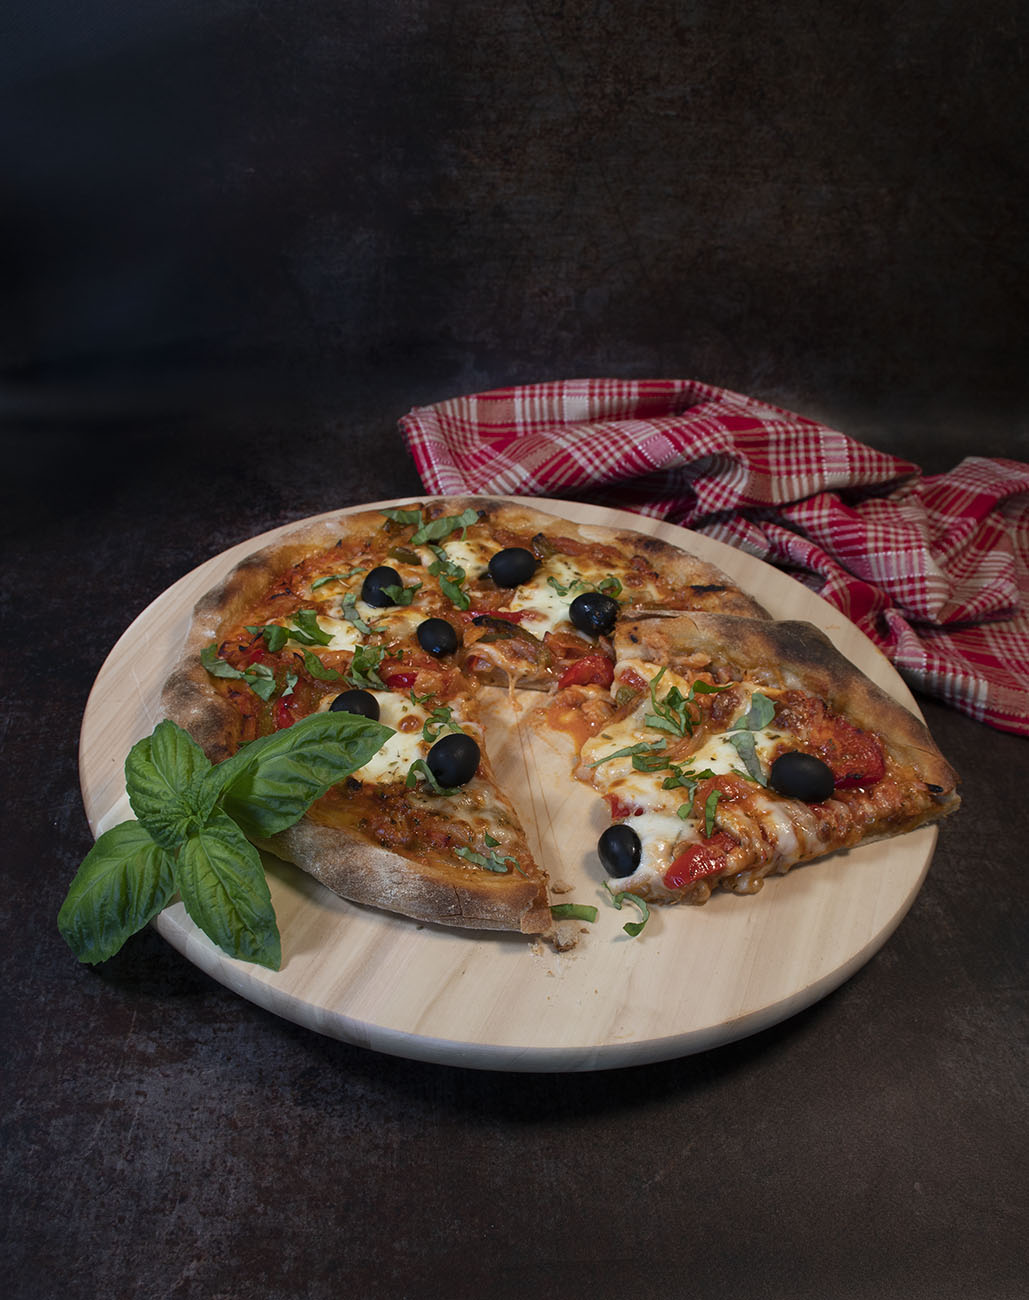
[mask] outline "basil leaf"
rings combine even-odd
[[[265,702],[274,694],[276,686],[272,670],[265,664],[255,664],[244,671],[237,669],[217,655],[217,642],[213,642],[202,650],[200,655],[202,666],[214,677],[245,681],[248,686]]]
[[[336,573],[319,578],[311,583],[311,588],[312,592],[326,584],[333,581],[345,581],[354,576],[365,571],[362,567],[355,567],[345,573]]]
[[[705,837],[710,838],[714,831],[716,809],[721,793],[718,789],[713,789],[706,799],[704,808],[705,828]]]
[[[651,753],[664,749],[666,743],[663,738],[651,743],[643,742],[617,750],[590,764],[590,768],[598,766],[603,763],[617,758]]]
[[[410,538],[411,544],[416,545],[440,540],[459,530],[463,530],[478,521],[479,516],[476,510],[468,508],[459,515],[440,518],[421,525]]]
[[[261,857],[229,816],[216,813],[205,828],[190,835],[182,847],[176,866],[176,882],[186,910],[192,919],[217,946],[231,956],[276,970],[281,967],[281,942]]]
[[[371,634],[371,628],[360,616],[356,610],[356,596],[349,592],[342,599],[342,612],[344,619],[348,621],[363,635]]]
[[[394,606],[410,606],[415,595],[423,584],[419,582],[412,586],[390,585],[382,588],[383,593],[388,597]]]
[[[368,762],[394,732],[387,726],[353,714],[322,712],[299,720],[292,726],[250,742],[235,755],[214,767],[207,778],[217,789],[221,806],[246,835],[263,840],[293,825],[316,799]]]
[[[401,524],[417,523],[420,527],[423,520],[423,512],[419,509],[414,509],[408,510],[393,508],[395,509],[384,509],[382,512],[387,518],[396,523]]]
[[[550,910],[554,919],[575,919],[590,922],[595,922],[599,911],[595,906],[571,903],[551,905]]]
[[[360,645],[355,651],[350,668],[345,675],[347,680],[353,685],[365,689],[373,688],[386,689],[385,684],[379,675],[377,670],[385,654],[385,648],[380,646],[368,646]]]
[[[628,891],[614,892],[605,880],[605,886],[616,909],[620,911],[624,902],[631,902],[641,913],[641,921],[626,923],[622,929],[631,937],[637,937],[643,930],[649,918],[649,909],[647,904],[642,898]]]
[[[330,645],[332,641],[332,635],[322,630],[319,624],[316,611],[309,609],[303,609],[295,613],[292,617],[293,624],[298,631],[302,633],[302,637],[296,637],[296,633],[291,630],[290,635],[301,641],[302,644]]]
[[[210,675],[218,678],[239,679],[244,678],[244,673],[227,662],[218,655],[218,642],[213,642],[203,648],[200,655],[202,665]]]
[[[100,836],[81,864],[58,914],[58,928],[71,949],[81,962],[96,964],[114,955],[131,935],[141,929],[170,902],[175,892],[172,855],[157,844],[139,822],[126,820]]]
[[[447,706],[441,706],[434,709],[423,725],[422,734],[424,740],[431,745],[437,740],[444,731],[462,734],[462,728],[454,722],[451,708]]]
[[[470,607],[471,601],[469,596],[457,582],[446,576],[440,576],[440,588],[443,593],[457,609],[464,611]]]
[[[274,675],[272,671],[266,664],[254,664],[242,675],[250,689],[264,701],[268,701],[275,692],[276,686]]]
[[[191,805],[187,793],[195,777],[204,773],[212,766],[201,748],[185,731],[169,720],[163,720],[154,730],[151,736],[139,741],[130,751],[125,764],[126,787],[130,804],[139,821],[157,844],[169,849],[177,847],[194,824],[199,810]]]
[[[330,682],[340,680],[342,676],[340,672],[322,663],[321,659],[312,650],[304,650],[303,655],[305,667],[309,674],[317,680]]]
[[[290,635],[289,630],[278,624],[258,626],[246,625],[246,630],[255,635],[260,635],[265,640],[269,653],[276,653],[283,648]]]
[[[735,748],[740,756],[748,776],[757,783],[763,786],[767,785],[760,760],[757,755],[754,737],[752,731],[740,731],[727,736],[729,741]]]
[[[457,793],[459,787],[448,788],[441,785],[424,759],[420,758],[413,761],[409,767],[405,782],[407,788],[412,789],[416,784],[419,775],[423,776],[435,794],[449,796]]]
[[[502,856],[492,852],[488,856],[480,854],[466,847],[458,847],[455,851],[458,856],[479,866],[496,873],[507,873],[509,869],[506,864],[510,863],[515,864],[515,859],[507,856]]]
[[[775,708],[773,702],[760,692],[754,692],[748,712],[731,725],[727,730],[732,731],[744,729],[749,730],[760,730],[767,726],[773,721],[775,714]]]

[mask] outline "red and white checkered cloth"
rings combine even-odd
[[[845,613],[884,651],[910,684],[1000,729],[1029,735],[1029,464],[970,456],[947,474],[924,477],[916,465],[877,451],[812,420],[732,392],[691,381],[594,379],[516,387],[463,397],[412,410],[400,423],[427,491],[445,495],[469,493],[562,497],[608,505],[668,520],[731,544],[787,570]]]

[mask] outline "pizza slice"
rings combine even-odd
[[[214,762],[226,758],[247,743],[322,710],[341,710],[375,718],[393,733],[372,760],[316,802],[299,823],[259,846],[297,865],[344,897],[422,920],[460,927],[546,933],[552,928],[546,875],[534,860],[515,810],[493,777],[477,709],[476,686],[459,668],[456,637],[425,650],[424,625],[441,612],[441,594],[413,559],[398,557],[381,515],[317,525],[247,559],[197,605],[179,666],[163,688],[164,713],[191,733]],[[374,574],[386,566],[392,570],[386,592],[376,591]]]
[[[904,833],[957,808],[956,778],[921,722],[871,682],[814,626],[701,612],[669,619],[620,622],[615,635],[616,662],[606,710],[579,724],[582,741],[575,775],[607,799],[613,821],[597,845],[609,886],[657,903],[705,903],[715,887],[745,894],[759,891],[764,877],[841,849]]]

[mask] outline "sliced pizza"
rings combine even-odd
[[[877,690],[813,629],[777,622],[719,569],[645,533],[578,525],[524,505],[474,498],[420,502],[317,520],[245,560],[197,605],[181,662],[163,690],[165,713],[191,733],[214,762],[321,709],[357,712],[384,722],[393,733],[372,760],[314,804],[302,821],[264,846],[352,900],[450,926],[551,933],[547,875],[534,860],[517,813],[490,770],[478,700],[483,683],[549,692],[542,712],[548,729],[569,734],[579,755],[576,774],[607,799],[615,823],[600,841],[601,858],[620,888],[655,902],[704,901],[714,885],[752,893],[767,873],[878,835],[899,833],[955,807],[954,779],[921,724]]]
[[[844,848],[909,831],[957,808],[956,778],[922,723],[851,664],[818,629],[804,623],[763,621],[722,614],[698,613],[669,619],[622,621],[615,635],[616,661],[606,715],[584,725],[576,776],[606,798],[614,821],[597,846],[610,885],[658,903],[704,903],[716,887],[740,893],[756,893],[765,876]]]

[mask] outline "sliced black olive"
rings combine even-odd
[[[447,621],[441,618],[430,618],[421,622],[416,629],[416,636],[422,649],[437,658],[453,654],[458,646],[458,636],[453,626]]]
[[[386,594],[384,589],[393,586],[402,587],[402,581],[397,571],[390,566],[377,566],[368,573],[362,585],[361,598],[365,603],[377,608],[386,608],[396,603]]]
[[[489,575],[498,587],[512,588],[531,580],[538,566],[536,556],[530,551],[521,547],[511,547],[498,552],[490,559],[488,567]]]
[[[631,826],[622,823],[609,826],[601,835],[598,842],[598,853],[602,864],[610,876],[620,878],[632,875],[638,866],[641,856],[642,846],[639,836]]]
[[[789,751],[779,756],[772,764],[769,777],[769,784],[772,789],[785,796],[811,803],[823,802],[832,796],[835,786],[833,772],[822,760],[813,755],[798,751]]]
[[[444,787],[457,787],[467,784],[477,772],[481,756],[479,746],[472,737],[464,733],[450,733],[437,741],[430,749],[426,759],[428,767],[439,784]]]
[[[350,689],[336,696],[330,705],[330,711],[346,712],[367,718],[378,722],[380,715],[379,703],[373,694],[363,689]]]
[[[569,619],[578,630],[593,636],[607,635],[613,631],[619,610],[618,602],[611,597],[601,592],[587,592],[575,598],[569,607]]]

